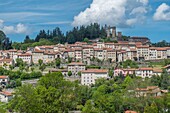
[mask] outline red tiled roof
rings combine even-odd
[[[149,46],[145,45],[136,45],[137,48],[149,48]]]
[[[147,68],[142,67],[144,68],[139,68],[139,70],[153,70],[153,68],[145,67]]]
[[[43,51],[36,48],[35,48],[33,52],[36,53],[43,53]]]
[[[170,67],[170,64],[166,66],[163,68],[167,68]]]
[[[104,49],[98,48],[94,48],[95,51],[102,51]]]
[[[68,65],[68,66],[73,65],[86,65],[81,62],[73,62],[69,64]]]
[[[82,71],[82,73],[107,73],[109,71],[105,69],[90,69]]]
[[[166,48],[156,48],[157,51],[166,51],[168,49]]]
[[[6,96],[12,96],[12,93],[5,91],[1,91],[0,94],[2,94]]]
[[[138,113],[135,111],[128,110],[126,111],[124,112],[126,113]]]
[[[26,53],[22,54],[18,54],[18,56],[31,56],[31,54],[29,53]]]
[[[162,69],[154,68],[153,67],[153,71],[157,73],[162,73],[163,72]]]
[[[138,70],[134,68],[130,68],[128,69],[122,69],[125,71],[133,71]]]
[[[156,86],[147,86],[147,88],[136,88],[137,91],[144,91],[153,90],[160,87]]]
[[[9,77],[7,76],[0,76],[0,79],[7,79]]]
[[[11,49],[7,51],[11,52],[17,52],[17,50],[15,49]]]

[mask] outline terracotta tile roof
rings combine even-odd
[[[139,112],[128,110],[126,111],[124,112],[126,113],[137,113]]]
[[[139,68],[139,70],[144,70],[142,71],[149,70],[153,70],[153,68],[145,67],[141,67],[143,68]]]
[[[149,86],[148,85],[147,90],[152,90],[160,87],[156,86]]]
[[[74,48],[75,51],[82,51],[82,48]]]
[[[7,76],[3,76],[5,75],[1,76],[0,75],[0,79],[7,79],[9,77]]]
[[[156,48],[157,51],[166,51],[168,49],[166,48]]]
[[[148,49],[152,50],[156,50],[158,48],[156,47],[151,47]]]
[[[163,72],[162,69],[157,68],[153,68],[153,72],[158,73],[162,73]]]
[[[148,86],[145,88],[136,88],[137,91],[144,91],[153,90],[159,88],[158,86]]]
[[[145,45],[136,45],[137,48],[149,48],[149,46]]]
[[[105,69],[90,69],[82,71],[82,73],[107,73],[109,71]]]
[[[134,68],[131,68],[127,69],[122,69],[125,71],[134,71],[138,70]]]
[[[29,53],[26,53],[22,54],[18,54],[18,56],[29,56],[33,55]]]
[[[22,50],[18,50],[17,53],[22,53],[23,51]]]
[[[133,52],[138,51],[134,48],[130,48],[130,51]]]
[[[161,92],[166,93],[168,93],[168,90],[161,90]]]
[[[102,51],[104,49],[98,48],[94,48],[94,51]]]
[[[36,48],[35,48],[33,52],[36,53],[43,53],[43,51]]]
[[[81,62],[73,62],[69,64],[68,65],[68,66],[77,65],[81,65],[85,66],[86,65]]]
[[[92,48],[93,50],[93,46],[89,46],[91,45],[87,46],[83,46],[83,49],[87,49]]]
[[[170,63],[169,65],[163,67],[163,68],[167,68],[170,67]]]
[[[7,51],[11,52],[17,52],[17,50],[15,49],[11,49]]]
[[[136,88],[136,91],[147,91],[147,88]]]
[[[5,91],[1,91],[0,94],[7,96],[12,96],[12,93]]]

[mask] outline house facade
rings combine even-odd
[[[81,76],[81,83],[82,85],[86,85],[91,86],[89,85],[95,84],[95,81],[100,78],[108,78],[108,70],[100,69],[90,69],[82,71]]]
[[[12,93],[5,91],[1,91],[0,94],[0,102],[5,102],[6,103],[10,101],[13,97]]]
[[[68,68],[67,68],[69,73],[69,71],[71,71],[73,76],[78,76],[78,72],[84,71],[86,69],[86,65],[80,62],[73,62],[69,64],[68,63]]]

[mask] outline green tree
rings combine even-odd
[[[6,36],[4,32],[0,30],[0,48],[2,51],[3,46],[2,48],[3,45],[2,42],[5,40]]]
[[[12,71],[14,68],[14,66],[10,65],[9,64],[9,69]]]
[[[79,70],[78,75],[80,78],[81,76],[81,72]]]
[[[157,106],[154,102],[150,105],[152,106],[148,106],[148,104],[145,108],[144,113],[159,113],[158,111],[158,107]]]
[[[31,67],[31,72],[32,72],[36,69],[34,67]]]
[[[100,111],[96,108],[95,107],[93,102],[91,101],[93,100],[88,100],[85,105],[85,106],[82,111],[84,113],[99,113]]]
[[[72,72],[70,71],[68,71],[68,76],[72,76]]]
[[[22,84],[21,79],[17,79],[16,82],[16,87],[23,85]]]
[[[21,66],[20,64],[19,69],[22,73],[25,68],[23,65],[22,65]]]
[[[60,66],[61,61],[60,58],[56,58],[58,59],[55,59],[55,63],[57,68],[61,67]]]
[[[110,69],[109,72],[109,77],[111,77],[112,79],[113,75],[113,70]]]
[[[163,72],[161,76],[162,80],[161,81],[161,87],[164,89],[168,89],[168,86],[170,86],[170,79],[169,75],[166,70],[163,70]]]
[[[89,39],[88,38],[84,38],[83,42],[85,42],[89,43]]]
[[[11,109],[18,112],[23,113],[23,112],[26,113],[41,113],[43,112],[41,106],[42,102],[41,104],[40,102],[39,98],[40,99],[36,92],[36,90],[32,85],[28,84],[24,85],[20,87],[19,87],[16,89],[14,98],[10,102],[8,105],[8,109]]]
[[[43,64],[38,68],[42,71],[44,71],[46,67],[46,66],[47,65]]]
[[[16,66],[19,66],[17,67],[22,66],[24,65],[24,61],[20,58],[17,58],[16,61]]]
[[[41,59],[38,60],[39,66],[42,66],[43,62],[43,60]]]

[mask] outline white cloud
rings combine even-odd
[[[49,22],[37,23],[31,25],[58,25],[67,24],[71,24],[71,21],[56,21],[54,22]]]
[[[145,18],[143,17],[147,12],[147,8],[148,0],[106,0],[108,1],[102,0],[93,0],[93,1],[89,8],[88,8],[84,11],[79,13],[78,15],[74,17],[74,20],[72,24],[74,26],[84,25],[88,25],[91,23],[98,23],[104,25],[104,24],[118,26],[128,26],[132,24],[134,24],[138,22],[139,16],[142,18]],[[140,20],[141,22],[141,19]]]
[[[0,19],[0,30],[4,31],[6,35],[7,34],[15,34],[13,33],[22,34],[27,34],[28,32],[28,27],[23,24],[20,23],[15,26],[8,26],[4,25],[4,21]]]
[[[126,24],[130,26],[136,23],[137,22],[137,18],[131,18],[133,19],[128,19],[126,22]]]
[[[0,29],[3,25],[4,21],[0,19]]]
[[[27,29],[29,29],[23,24],[19,23],[18,25],[17,23],[16,30],[15,29],[16,33],[22,34],[23,32],[23,34],[27,33]]]
[[[141,7],[134,8],[130,14],[132,15],[135,14],[140,14],[138,13],[143,14],[147,13],[147,11],[146,7],[141,6]]]
[[[140,2],[144,4],[145,5],[147,5],[149,1],[150,0],[137,0]]]
[[[162,3],[156,10],[156,11],[153,17],[154,20],[170,20],[170,6],[165,3]]]

